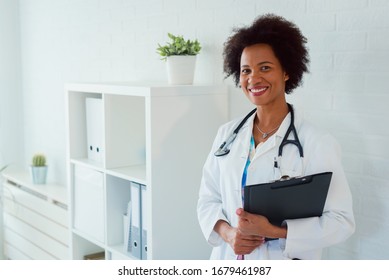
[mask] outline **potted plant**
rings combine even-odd
[[[38,153],[33,156],[31,165],[32,179],[34,184],[46,184],[47,172],[46,158],[44,154]]]
[[[164,45],[158,44],[157,52],[161,57],[161,59],[167,61],[167,65],[168,77],[169,84],[177,84],[179,85],[192,84],[193,82],[196,61],[196,57],[199,53],[201,49],[201,46],[197,39],[193,41],[189,40],[185,40],[181,35],[176,36],[168,32],[168,37],[170,38],[170,42],[168,42]]]

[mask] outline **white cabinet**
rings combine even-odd
[[[201,232],[197,219],[196,207],[201,176],[203,166],[219,126],[227,121],[228,107],[227,87],[221,86],[159,86],[112,84],[67,84],[65,90],[66,94],[68,131],[68,178],[70,195],[71,237],[71,255],[73,259],[83,259],[85,255],[104,251],[106,259],[130,259],[134,257],[124,249],[124,227],[123,216],[126,212],[128,203],[131,199],[131,184],[136,183],[144,186],[142,215],[143,227],[147,229],[147,259],[209,259],[210,249]],[[91,113],[86,104],[92,97],[100,102],[102,109]],[[91,147],[95,143],[101,143],[99,158],[91,154]]]
[[[4,225],[2,229],[4,234],[4,256],[8,259],[21,259],[25,260],[32,259],[50,260],[70,258],[69,249],[69,234],[67,204],[67,191],[65,187],[57,184],[34,185],[31,181],[28,171],[3,171],[2,197]]]

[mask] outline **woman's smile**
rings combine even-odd
[[[265,86],[254,86],[256,87],[252,87],[248,89],[254,97],[255,96],[260,96],[266,93],[266,92],[269,87]]]

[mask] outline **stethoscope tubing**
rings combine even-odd
[[[252,115],[256,112],[257,109],[255,108],[247,114],[244,118],[234,130],[232,134],[227,138],[227,140],[222,143],[218,149],[214,154],[217,157],[223,156],[228,154],[230,151],[229,147],[235,139],[238,133],[242,127],[251,116]]]
[[[287,131],[279,147],[278,153],[278,157],[282,156],[283,149],[285,145],[290,144],[295,145],[298,149],[300,157],[302,158],[304,157],[303,148],[299,140],[296,129],[294,125],[294,111],[293,106],[287,103],[289,110],[291,113],[291,121]],[[230,151],[229,147],[234,141],[238,133],[242,127],[251,116],[255,113],[257,109],[255,108],[247,114],[234,130],[232,134],[227,138],[227,140],[222,143],[218,149],[214,154],[217,158],[218,157],[227,155]],[[293,133],[294,140],[288,139],[290,133]]]

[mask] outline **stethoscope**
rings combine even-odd
[[[274,168],[280,168],[279,164],[281,160],[282,155],[284,146],[290,144],[295,145],[299,152],[300,157],[303,165],[303,159],[304,155],[303,152],[303,148],[299,140],[296,129],[294,123],[294,111],[292,106],[288,103],[287,103],[289,110],[291,114],[291,121],[286,133],[279,147],[278,152],[278,161],[276,158],[274,161]],[[255,108],[246,115],[243,119],[238,125],[233,132],[227,139],[227,140],[222,143],[218,149],[214,154],[217,158],[229,154],[231,145],[235,140],[238,133],[242,127],[250,117],[255,113],[257,109]],[[291,133],[293,132],[294,140],[288,138]],[[302,170],[304,169],[302,165]],[[281,178],[285,176],[284,174]]]

